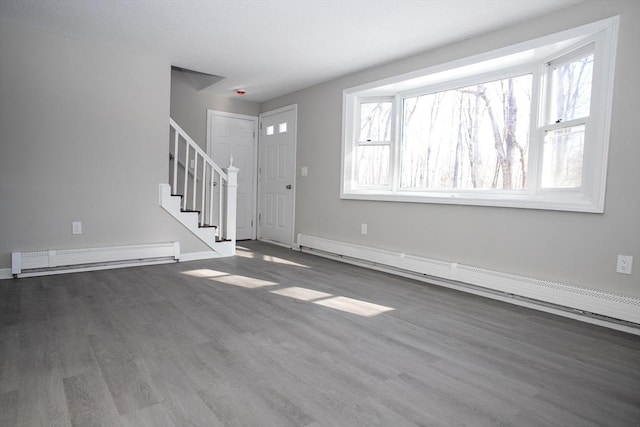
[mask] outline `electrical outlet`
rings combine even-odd
[[[308,167],[306,166],[302,166],[301,169],[301,176],[308,176]]]
[[[366,223],[362,223],[361,226],[361,234],[366,235],[368,231],[368,227]]]
[[[616,272],[624,274],[632,274],[632,264],[633,258],[632,256],[618,255],[617,262]]]
[[[73,222],[72,223],[72,234],[77,235],[82,234],[82,223],[79,221],[75,221]]]

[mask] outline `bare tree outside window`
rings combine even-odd
[[[594,54],[590,53],[576,59],[556,64],[549,64],[550,70],[550,99],[547,129],[545,133],[542,175],[542,187],[549,188],[579,188],[582,184],[583,160],[586,120],[590,113],[592,79]]]
[[[478,189],[524,189],[526,184],[532,76],[529,74],[405,99],[403,105],[403,129],[401,151],[401,188],[440,190],[457,189],[469,190]]]
[[[361,103],[360,112],[360,131],[358,141],[363,142],[389,142],[391,138],[391,121],[392,101],[383,101],[381,102],[365,102]]]
[[[356,152],[356,181],[360,186],[371,187],[387,186],[390,182],[390,155],[392,114],[392,101],[382,101],[364,102],[360,104],[360,127]]]

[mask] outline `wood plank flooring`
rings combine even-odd
[[[258,242],[242,242],[236,258],[0,281],[0,426],[391,426],[640,426],[640,337],[316,257]]]

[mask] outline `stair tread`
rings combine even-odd
[[[221,254],[221,256],[230,256],[232,253],[230,244],[234,241],[219,236],[220,226],[206,223],[199,223],[202,218],[202,210],[183,208],[184,204],[189,205],[192,203],[185,203],[185,200],[189,200],[189,196],[186,196],[169,191],[171,197],[180,197],[180,202],[176,203],[175,199],[166,205],[162,204],[165,209],[171,212],[176,219],[189,229],[214,250]],[[177,213],[195,213],[199,217],[195,217],[184,215],[180,215]],[[213,229],[213,232],[201,231],[197,229]],[[164,193],[165,197],[167,193]]]

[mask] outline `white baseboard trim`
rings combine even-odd
[[[150,265],[178,261],[180,254],[180,247],[179,242],[156,243],[93,248],[55,249],[19,252],[12,252],[12,260],[11,275],[18,277],[28,277],[84,271],[100,270],[141,265]]]
[[[98,265],[99,264],[82,267],[73,267],[56,270],[48,270],[20,273],[18,277],[23,278],[54,275],[60,274],[64,274],[95,271],[116,269],[133,267],[137,267],[173,263],[177,262],[174,260],[168,260],[155,260],[135,262],[127,262]]]
[[[0,280],[5,279],[9,279],[13,277],[11,272],[11,268],[0,268]]]
[[[301,234],[296,241],[303,251],[344,262],[382,271],[527,307],[635,334],[640,335],[640,299],[613,294],[566,284],[495,271],[454,263],[424,258]]]

